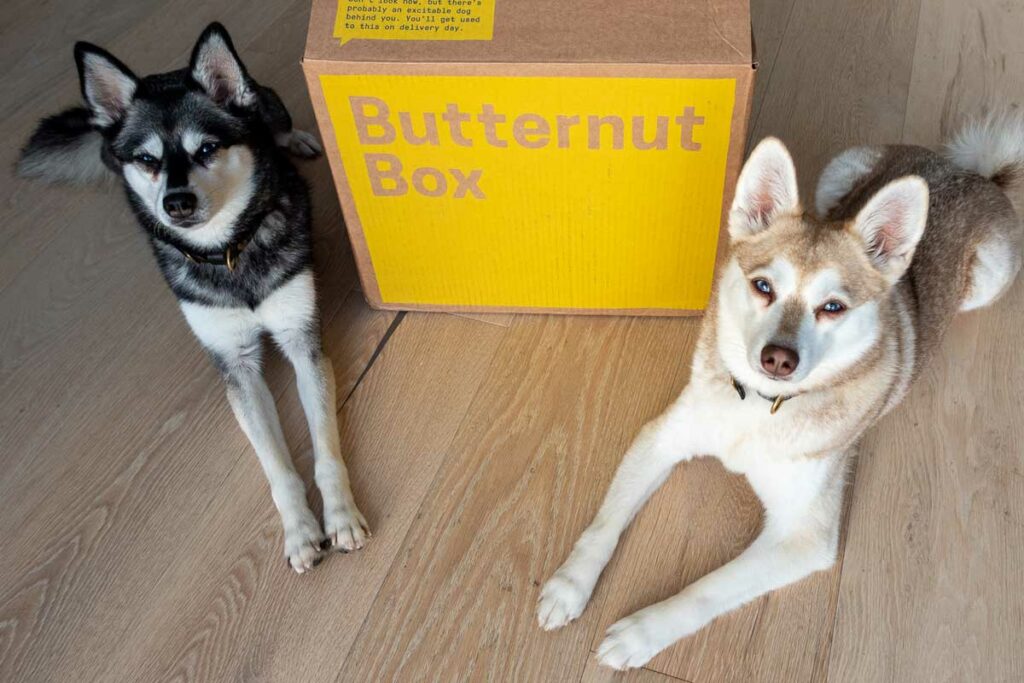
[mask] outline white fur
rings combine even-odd
[[[929,191],[926,182],[917,176],[909,176],[891,182],[875,193],[856,216],[853,226],[864,242],[869,256],[882,274],[891,282],[896,282],[909,266],[918,242],[923,234],[928,215]]]
[[[204,141],[204,136],[202,132],[194,129],[186,129],[181,135],[182,145],[189,155],[194,155]]]
[[[285,552],[294,570],[302,574],[312,567],[320,553],[321,528],[307,505],[304,484],[295,470],[280,426],[273,398],[261,375],[261,334],[268,332],[294,366],[299,393],[313,440],[316,482],[324,501],[324,529],[333,547],[346,551],[361,548],[367,537],[366,522],[356,506],[340,451],[335,402],[334,377],[329,360],[320,354],[318,346],[311,346],[309,332],[316,315],[313,273],[305,270],[273,293],[256,308],[216,308],[188,302],[180,303],[186,318],[200,342],[218,358],[227,379],[229,401],[239,423],[254,448],[270,484],[272,497],[281,515],[285,534]]]
[[[961,311],[968,311],[983,307],[997,300],[1011,285],[1021,267],[1021,254],[1007,235],[997,233],[990,236],[976,248],[970,279],[970,288],[960,308]]]
[[[869,147],[849,148],[831,160],[822,172],[817,185],[815,200],[815,208],[819,217],[825,217],[853,188],[860,179],[872,171],[882,154],[881,149]]]
[[[1024,166],[1024,111],[1007,111],[996,111],[982,119],[978,119],[967,124],[956,134],[946,149],[948,157],[960,167],[990,178],[1012,166]]]
[[[768,403],[756,397],[741,402],[729,385],[711,380],[697,357],[691,383],[667,412],[643,428],[624,458],[594,520],[575,545],[567,560],[543,587],[538,606],[538,621],[545,630],[558,628],[580,616],[621,535],[640,507],[667,477],[674,465],[701,454],[714,453],[730,471],[744,474],[766,508],[765,527],[756,541],[736,559],[692,584],[675,596],[637,612],[613,625],[597,651],[602,664],[619,669],[641,666],[666,646],[702,628],[714,618],[762,594],[832,565],[836,556],[843,481],[844,448],[829,449],[828,439],[818,430],[810,430],[797,412],[769,414]],[[805,458],[803,453],[826,451],[823,457]]]
[[[141,150],[151,155],[158,160],[162,159],[163,153],[163,142],[159,136],[155,134],[152,134],[145,140],[141,146]]]
[[[151,174],[138,165],[134,164],[126,164],[123,169],[125,179],[133,193],[140,199],[142,203],[161,223],[168,225],[170,220],[163,208],[162,203],[166,188],[166,174],[162,171],[155,175]]]
[[[757,233],[766,228],[779,216],[785,214],[798,214],[800,210],[796,173],[792,160],[786,148],[778,139],[768,137],[764,139],[753,151],[741,172],[729,216],[729,231],[733,239]]]

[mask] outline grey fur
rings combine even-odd
[[[48,182],[78,185],[89,185],[112,181],[117,177],[102,162],[103,136],[89,124],[87,109],[76,108],[48,118],[41,122],[33,136],[22,152],[16,166],[16,173],[22,177],[38,179]]]

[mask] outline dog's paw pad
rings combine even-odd
[[[288,565],[298,574],[302,574],[312,569],[323,559],[321,548],[323,537],[319,527],[315,522],[306,522],[295,528],[285,530],[285,554]]]
[[[365,518],[355,507],[325,514],[326,547],[341,552],[346,553],[363,548],[371,534]]]
[[[323,151],[321,144],[313,134],[302,130],[294,129],[290,134],[287,147],[290,153],[301,158],[315,158],[321,155]]]
[[[649,662],[662,648],[653,638],[645,621],[634,614],[617,622],[608,629],[606,636],[597,650],[597,657],[600,664],[614,669],[621,670],[640,667]]]
[[[582,588],[578,583],[557,572],[556,574],[544,584],[539,597],[537,611],[538,623],[543,630],[554,630],[562,627],[579,617],[587,605],[590,593]]]

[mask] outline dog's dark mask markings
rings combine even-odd
[[[98,46],[80,42],[74,47],[85,108],[73,109],[44,120],[24,150],[18,167],[21,174],[59,181],[90,181],[103,174],[98,162],[121,178],[135,215],[148,236],[165,279],[179,299],[212,305],[253,307],[310,262],[309,208],[308,189],[278,145],[284,145],[305,157],[319,152],[314,144],[295,145],[290,116],[277,95],[251,78],[223,27],[214,23],[197,39],[188,68],[139,78],[122,62]]]

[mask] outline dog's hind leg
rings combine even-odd
[[[305,270],[279,291],[285,297],[271,302],[271,308],[260,308],[266,325],[272,336],[294,367],[300,399],[306,415],[313,444],[316,483],[324,502],[324,530],[332,548],[344,552],[362,548],[370,534],[366,521],[356,505],[346,467],[341,455],[337,416],[334,373],[330,359],[322,353],[312,274]],[[280,303],[287,308],[279,311],[273,308]]]
[[[600,575],[610,559],[621,535],[648,498],[659,488],[677,463],[694,455],[697,450],[687,445],[685,431],[679,429],[680,417],[671,410],[648,424],[640,432],[622,460],[601,506],[592,522],[576,542],[568,558],[542,588],[537,609],[538,624],[545,630],[558,629],[580,616],[588,602]]]
[[[613,624],[598,649],[597,656],[602,664],[619,670],[642,666],[662,650],[681,638],[691,635],[717,617],[771,591],[801,579],[816,571],[828,568],[834,563],[837,551],[843,482],[840,468],[841,456],[835,455],[825,460],[767,464],[762,477],[756,472],[747,472],[748,479],[765,506],[765,526],[758,538],[735,559],[693,583],[673,597],[645,608]]]
[[[263,86],[256,86],[257,100],[261,117],[270,130],[278,147],[288,150],[291,154],[303,158],[314,158],[320,155],[323,151],[320,143],[313,134],[294,128],[291,117],[283,102],[273,89]]]
[[[262,376],[260,328],[248,309],[214,308],[182,301],[182,309],[195,334],[211,355],[222,374],[227,388],[227,397],[239,424],[255,450],[269,483],[272,497],[281,517],[284,529],[285,553],[290,566],[299,574],[314,567],[321,555],[322,531],[307,502],[304,483],[294,468],[282,431],[273,397]]]
[[[960,307],[960,311],[968,311],[983,307],[995,301],[1012,285],[1021,266],[1021,257],[1019,239],[1014,241],[1012,229],[994,231],[977,246],[973,256],[967,293]]]

